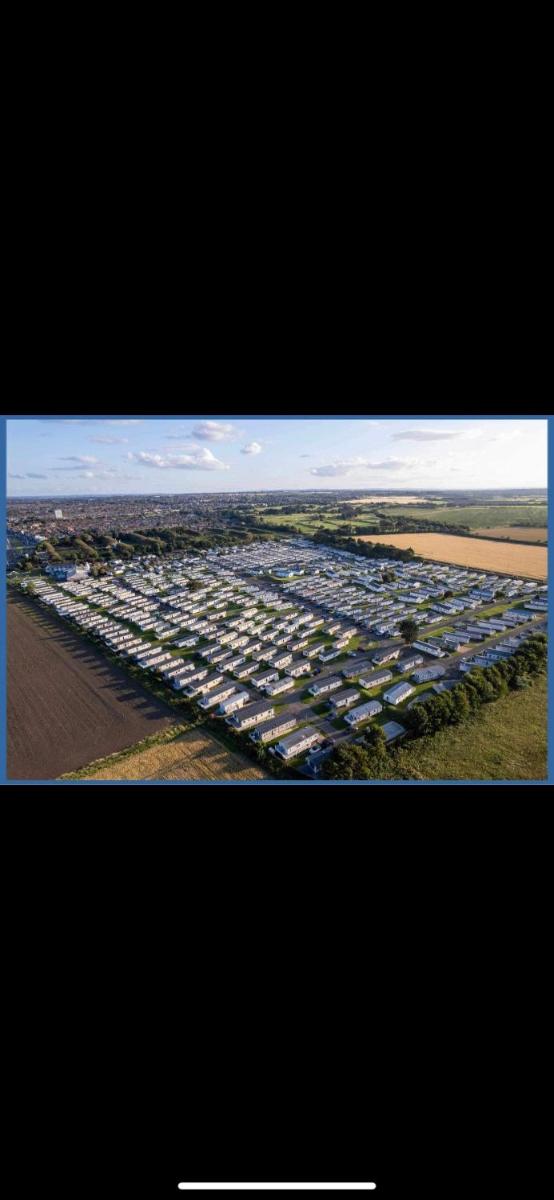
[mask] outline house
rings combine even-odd
[[[438,666],[434,667],[427,667],[417,671],[411,677],[414,683],[418,684],[428,682],[442,677],[445,673],[444,668]]]
[[[391,670],[383,670],[383,671],[364,673],[359,675],[358,681],[360,685],[367,690],[374,688],[392,680],[393,676]]]
[[[442,640],[444,647],[455,652],[462,646],[466,644],[463,635],[459,634],[444,634]]]
[[[333,691],[340,687],[341,687],[343,681],[340,676],[330,676],[320,680],[316,681],[308,688],[308,692],[314,696],[324,695],[328,692]]]
[[[406,735],[406,728],[399,723],[394,721],[385,722],[381,727],[385,735],[387,743],[402,737]]]
[[[413,694],[414,688],[406,682],[403,682],[396,685],[383,693],[383,699],[388,703],[396,706]]]
[[[298,722],[296,717],[283,714],[268,721],[263,722],[252,730],[249,736],[252,741],[264,743],[271,741],[283,734],[292,730]]]
[[[420,650],[434,657],[445,657],[445,652],[438,647],[427,642],[418,642],[413,642],[413,647],[418,650]]]
[[[219,714],[223,716],[229,716],[234,712],[248,703],[252,699],[250,694],[244,690],[241,691],[237,690],[220,704],[218,710]]]
[[[266,694],[269,696],[273,696],[293,689],[295,683],[294,679],[285,676],[283,679],[279,679],[274,682],[267,684],[265,688]]]
[[[394,647],[389,647],[376,652],[372,657],[371,661],[376,665],[379,666],[383,663],[396,660],[399,656],[401,647],[396,646]]]
[[[198,702],[201,709],[208,709],[221,703],[232,696],[232,694],[236,691],[235,684],[227,682],[220,687],[215,687],[205,696]]]
[[[348,708],[359,698],[360,694],[354,687],[337,692],[330,697],[329,704],[332,710],[337,711],[344,708]]]
[[[292,662],[292,653],[288,652],[281,652],[273,656],[272,665],[281,669],[285,667]]]
[[[204,679],[208,676],[208,668],[198,668],[194,671],[187,674],[186,678],[177,677],[173,682],[173,687],[179,690],[186,685]]]
[[[306,658],[310,659],[319,654],[325,650],[325,643],[321,642],[313,645],[304,651],[303,653]]]
[[[400,674],[412,670],[424,662],[422,655],[418,654],[414,654],[408,656],[404,659],[398,661],[395,668]]]
[[[382,705],[376,700],[371,700],[352,709],[345,714],[345,722],[350,726],[355,727],[362,722],[373,717],[382,711]]]
[[[256,688],[260,689],[273,682],[277,681],[279,678],[279,671],[272,668],[251,676],[251,682]]]
[[[304,674],[310,674],[310,663],[302,658],[293,659],[287,668],[289,676],[293,678],[297,678]]]
[[[260,701],[246,706],[227,719],[230,726],[240,731],[250,728],[275,715],[273,704],[267,701]]]
[[[222,674],[217,672],[193,683],[184,691],[187,698],[194,698],[199,694],[203,694],[211,690],[223,681],[224,677]]]
[[[330,661],[334,659],[339,656],[340,652],[340,648],[331,648],[327,650],[320,653],[318,657],[320,662],[325,663]]]
[[[255,660],[254,662],[245,664],[234,670],[235,677],[240,680],[251,676],[257,670],[257,663]]]
[[[290,760],[295,758],[304,753],[323,738],[319,731],[312,726],[308,725],[285,738],[275,746],[275,753],[285,760]]]
[[[354,679],[358,678],[360,674],[371,669],[370,663],[367,660],[360,663],[345,665],[342,670],[342,674],[345,679]],[[392,677],[388,671],[386,675],[390,678]]]

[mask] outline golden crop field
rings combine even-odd
[[[547,548],[498,542],[479,537],[463,537],[437,533],[417,533],[412,534],[372,535],[363,536],[358,540],[392,545],[402,549],[412,548],[416,554],[429,559],[493,572],[498,571],[518,577],[537,579],[547,579]]]
[[[268,774],[241,755],[228,750],[208,734],[193,730],[170,742],[141,749],[112,764],[106,763],[85,777],[91,780],[159,780],[219,781],[234,780],[245,781],[269,778]]]
[[[502,537],[507,537],[514,541],[533,542],[542,542],[547,540],[548,531],[546,527],[538,528],[533,528],[522,526],[499,526],[490,528],[478,528],[471,531],[477,536]]]

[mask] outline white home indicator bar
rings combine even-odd
[[[218,1191],[267,1190],[305,1190],[352,1191],[375,1190],[377,1185],[373,1182],[365,1183],[355,1183],[351,1182],[341,1183],[255,1183],[251,1182],[245,1183],[189,1183],[183,1182],[178,1184],[178,1188],[183,1191],[192,1190]]]

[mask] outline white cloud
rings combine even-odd
[[[248,455],[255,455],[259,454],[262,450],[261,444],[253,440],[252,442],[243,447],[241,453]]]
[[[94,443],[110,445],[121,444],[128,444],[128,438],[124,437],[96,436],[89,438],[89,441]]]
[[[239,436],[238,431],[231,423],[223,423],[212,420],[205,420],[193,428],[193,435],[199,439],[217,442],[234,440]]]
[[[408,430],[392,433],[391,437],[394,440],[427,441],[454,439],[462,436],[461,431],[422,429],[423,430]]]
[[[361,469],[370,469],[376,471],[382,471],[408,469],[412,469],[422,464],[422,460],[415,458],[396,458],[391,456],[387,459],[377,462],[370,461],[362,457],[356,457],[351,459],[337,460],[333,463],[311,468],[311,474],[320,477],[329,477],[346,476]]]
[[[68,456],[59,456],[60,461],[66,461],[81,464],[97,464],[99,460],[95,456],[81,455],[70,455]]]
[[[364,467],[368,464],[365,459],[359,457],[346,460],[337,460],[333,463],[315,467],[310,469],[312,475],[323,477],[332,477],[348,475],[354,470],[359,467]]]
[[[143,465],[159,469],[183,469],[212,471],[217,470],[229,470],[228,466],[214,456],[212,452],[206,447],[198,447],[192,454],[171,454],[163,455],[159,453],[143,451],[135,452],[128,452],[127,457],[130,461],[134,461]]]

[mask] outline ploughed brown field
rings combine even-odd
[[[35,603],[20,596],[10,596],[7,607],[7,778],[53,780],[63,773],[79,769],[91,761],[128,747],[144,738],[175,724],[175,714],[129,679],[124,673],[111,666],[101,654],[53,617],[37,608]]]
[[[239,754],[229,751],[208,734],[198,730],[191,730],[170,743],[150,746],[127,756],[114,764],[107,763],[86,775],[86,780],[186,780],[193,781],[232,780],[245,781],[269,778],[268,774]]]
[[[547,548],[498,542],[479,537],[463,537],[437,533],[416,533],[411,534],[373,535],[362,536],[357,540],[392,545],[405,550],[411,546],[416,554],[428,559],[495,572],[501,572],[524,578],[547,579]]]
[[[522,526],[498,526],[491,528],[482,528],[471,530],[476,535],[494,537],[506,537],[512,540],[525,542],[529,543],[534,542],[546,542],[547,538],[548,532],[546,527],[538,528],[530,528]]]

